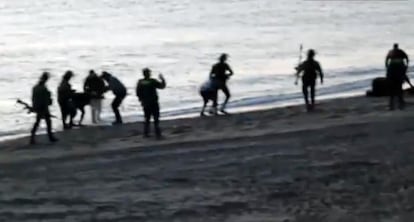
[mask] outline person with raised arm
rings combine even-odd
[[[157,89],[164,89],[166,86],[166,82],[162,74],[159,74],[159,80],[151,78],[151,70],[148,68],[143,68],[143,74],[144,78],[139,80],[137,84],[136,90],[136,94],[142,106],[144,113],[145,118],[144,127],[144,137],[149,137],[150,129],[150,124],[151,116],[154,120],[154,125],[156,137],[159,139],[162,137],[161,130],[159,125],[160,111],[160,107],[159,105]]]

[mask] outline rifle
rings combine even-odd
[[[297,67],[298,69],[301,63],[302,59],[303,46],[304,45],[300,44],[299,57],[298,65]],[[297,85],[300,77],[298,76],[300,75],[296,75],[295,85]]]
[[[28,110],[27,111],[28,114],[32,113],[36,113],[36,112],[32,106],[31,106],[27,103],[19,99],[18,98],[16,102],[19,104],[20,104],[24,106],[24,110]],[[50,117],[53,118],[58,118],[55,115],[51,114],[50,113]]]

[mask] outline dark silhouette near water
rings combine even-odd
[[[409,59],[407,54],[401,49],[399,47],[397,43],[395,43],[392,50],[389,51],[386,57],[385,61],[385,65],[387,70],[386,74],[389,87],[390,96],[389,107],[390,111],[395,109],[395,103],[394,101],[396,96],[398,99],[398,103],[399,109],[404,109],[405,105],[403,87],[404,82],[409,83],[411,87],[413,87],[407,75],[407,70],[409,63]]]
[[[228,55],[226,54],[222,54],[219,58],[219,62],[214,65],[213,65],[212,69],[210,73],[210,77],[217,81],[218,89],[222,91],[225,95],[225,100],[220,109],[220,112],[224,113],[228,113],[225,110],[227,104],[231,96],[227,83],[228,79],[234,74],[231,68],[227,63]]]
[[[105,93],[105,84],[104,80],[97,75],[94,70],[90,70],[88,76],[85,80],[84,85],[84,92],[87,93],[90,97],[91,115],[92,123],[97,123],[101,121],[102,99],[104,98],[103,94]]]
[[[110,73],[104,71],[103,73],[102,71],[102,78],[106,81],[108,86],[107,85],[106,90],[111,90],[115,96],[115,97],[111,105],[114,113],[115,115],[115,120],[112,125],[116,125],[121,124],[123,123],[121,115],[119,111],[119,106],[121,105],[127,94],[127,90],[124,84]]]
[[[218,85],[214,79],[210,78],[209,80],[204,83],[203,84],[200,89],[200,94],[203,100],[203,105],[202,109],[200,113],[200,116],[205,116],[205,112],[204,114],[207,105],[209,101],[212,101],[212,106],[210,111],[210,115],[211,114],[217,115],[217,101]]]
[[[40,78],[39,82],[33,87],[32,92],[32,109],[36,114],[36,120],[31,131],[30,144],[36,144],[35,138],[36,132],[41,120],[44,119],[47,125],[47,133],[50,141],[55,142],[58,140],[54,136],[52,132],[52,126],[51,115],[49,110],[49,106],[52,105],[52,100],[50,91],[47,88],[46,83],[49,78],[49,73],[44,72]]]
[[[151,116],[154,120],[154,125],[155,131],[157,138],[161,138],[161,130],[159,126],[160,109],[158,100],[158,96],[157,89],[164,89],[166,86],[166,82],[161,73],[159,76],[160,81],[151,77],[151,70],[147,68],[143,69],[143,74],[144,78],[139,80],[137,84],[136,90],[136,94],[138,98],[141,103],[144,113],[145,117],[144,128],[144,137],[149,137],[150,129],[150,124]]]
[[[72,98],[75,92],[72,88],[70,81],[73,76],[74,75],[72,71],[67,71],[63,76],[60,84],[57,91],[58,97],[58,103],[61,110],[63,129],[71,129],[74,125],[73,120],[76,115],[76,109],[74,104]],[[67,122],[68,117],[69,118],[69,122]]]
[[[324,75],[320,65],[319,62],[314,59],[315,53],[314,49],[310,49],[307,55],[307,59],[296,68],[297,72],[296,74],[299,78],[300,73],[304,72],[303,73],[302,78],[302,89],[307,111],[311,111],[314,109],[315,103],[315,90],[317,77],[319,76],[321,84],[323,84],[323,81]],[[310,92],[310,102],[309,99],[309,90]]]

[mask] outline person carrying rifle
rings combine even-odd
[[[44,119],[46,122],[47,128],[47,132],[50,142],[54,142],[58,141],[54,135],[53,136],[52,127],[51,115],[48,107],[52,104],[51,92],[47,88],[46,83],[49,78],[49,72],[44,72],[41,76],[39,82],[33,87],[32,92],[32,109],[36,114],[36,120],[31,131],[30,144],[36,144],[35,138],[37,130],[41,120]]]

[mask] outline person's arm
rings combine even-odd
[[[319,75],[320,79],[322,85],[324,81],[324,74],[321,67],[319,63],[317,63],[317,71]]]
[[[88,92],[90,88],[89,83],[89,79],[87,78],[84,83],[83,88],[84,92]]]
[[[385,67],[388,68],[388,66],[390,58],[391,50],[387,55],[385,61]]]
[[[142,88],[141,81],[138,81],[136,89],[136,95],[141,102],[142,92]]]
[[[409,65],[409,59],[408,55],[404,52],[404,57],[406,64],[407,68]]]
[[[210,78],[214,78],[215,74],[215,65],[213,65],[210,72]]]
[[[160,81],[156,81],[156,88],[160,89],[164,89],[166,87],[166,83],[165,79],[162,74],[159,74],[159,77]]]
[[[228,64],[226,64],[226,68],[229,73],[228,76],[232,76],[234,74],[232,69],[231,68]]]

